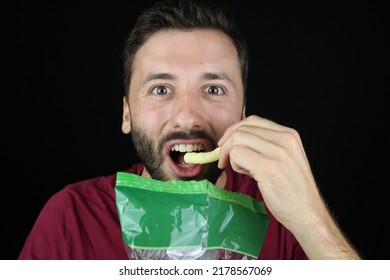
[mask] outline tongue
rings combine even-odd
[[[181,152],[178,154],[178,156],[176,160],[178,164],[186,164],[186,161],[185,163],[184,157],[185,153]]]

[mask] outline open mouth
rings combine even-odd
[[[171,147],[170,156],[174,162],[182,168],[187,168],[193,166],[195,165],[193,164],[189,164],[184,161],[184,155],[188,152],[200,152],[205,151],[205,147],[201,144],[176,144]]]
[[[201,152],[207,150],[206,143],[194,142],[192,139],[191,143],[184,143],[185,139],[183,142],[176,141],[169,146],[169,151],[167,151],[169,155],[168,158],[168,162],[173,171],[180,177],[194,177],[200,174],[203,168],[203,165],[186,163],[184,159],[184,155],[188,152]]]

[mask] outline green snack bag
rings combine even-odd
[[[257,259],[263,243],[269,220],[263,204],[246,195],[221,189],[206,180],[198,181],[160,181],[141,177],[130,173],[118,172],[115,186],[116,201],[122,232],[122,236],[130,259]]]

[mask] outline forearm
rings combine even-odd
[[[320,213],[316,213],[316,215],[310,218],[308,222],[296,229],[292,231],[295,236],[307,255],[309,259],[330,260],[344,260],[360,259],[360,257],[331,216],[329,212],[324,205]]]

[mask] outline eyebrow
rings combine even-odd
[[[151,81],[156,80],[175,80],[175,79],[174,75],[167,73],[154,73],[149,75],[148,75],[145,80],[144,83],[145,84]]]
[[[229,76],[224,73],[210,72],[207,72],[203,73],[202,78],[204,80],[225,80],[231,83],[232,84],[234,84],[232,80]],[[147,76],[144,82],[144,84],[154,80],[174,80],[176,79],[174,75],[167,73],[161,72],[163,73],[153,73]]]
[[[232,80],[229,76],[224,73],[207,72],[203,74],[203,79],[206,80],[225,80],[233,84],[234,84]]]

